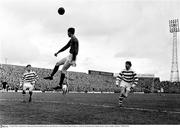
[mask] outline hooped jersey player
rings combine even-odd
[[[37,72],[35,72],[31,70],[32,71],[24,71],[26,72],[23,74],[21,83],[20,83],[22,87],[23,82],[24,83],[28,83],[35,84],[36,80],[37,82],[38,76],[36,73]]]
[[[138,78],[135,76],[137,75],[133,70],[129,69],[130,70],[125,69],[123,70],[122,70],[116,78],[116,85],[119,85],[121,81],[123,81],[132,85],[132,87],[136,86],[138,82]]]

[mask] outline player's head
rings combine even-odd
[[[26,67],[26,70],[29,71],[31,70],[31,65],[29,63]]]
[[[71,27],[72,28],[68,28],[68,36],[71,37],[75,34],[75,28]]]
[[[126,69],[129,70],[131,67],[132,66],[131,61],[126,61],[125,64]]]

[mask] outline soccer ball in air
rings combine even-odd
[[[63,15],[65,13],[65,9],[62,7],[61,6],[58,10],[59,15]]]

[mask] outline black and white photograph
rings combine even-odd
[[[4,128],[17,127],[123,127],[170,127],[177,128],[180,124],[180,78],[179,73],[180,61],[180,31],[179,27],[180,13],[180,0],[0,0],[0,127]]]

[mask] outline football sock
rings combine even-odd
[[[30,97],[29,98],[29,102],[31,102],[32,98],[31,99],[32,93],[32,91],[29,92]]]
[[[32,91],[31,92],[30,90],[29,95],[32,96]]]
[[[124,94],[120,95],[125,98],[126,98],[128,97]]]
[[[59,67],[60,66],[55,66],[51,74],[51,76],[52,78],[57,71],[58,71]]]
[[[61,73],[60,81],[59,85],[62,86],[65,76],[65,74],[63,73]]]
[[[24,91],[23,89],[22,94],[26,94],[25,89]]]
[[[123,97],[121,95],[119,98],[119,103],[122,103],[123,99]]]

